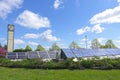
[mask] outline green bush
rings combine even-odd
[[[89,60],[83,60],[81,61],[81,65],[85,68],[91,69],[90,68],[94,67],[94,60],[87,59]]]
[[[54,61],[52,60],[47,62],[43,61],[41,60],[43,59],[27,59],[19,61],[12,61],[8,59],[4,58],[0,58],[0,66],[4,67],[17,68],[24,68],[39,69],[72,69],[70,70],[77,69],[106,69],[104,70],[111,69],[120,69],[120,58],[116,59],[106,59],[108,58],[99,60],[93,59],[89,59],[87,60],[81,59],[76,62],[73,61],[73,58],[61,61]]]

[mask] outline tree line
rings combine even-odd
[[[95,39],[91,41],[91,46],[89,47],[93,49],[104,48],[117,48],[117,47],[113,42],[112,40],[105,41],[107,42],[105,44],[101,44],[98,39]],[[80,45],[74,41],[72,41],[69,46],[69,48],[75,49],[79,49],[83,47],[80,47]],[[21,52],[32,51],[32,48],[28,45],[24,48],[26,49],[15,49],[14,52]],[[49,51],[61,50],[59,49],[61,49],[59,45],[57,43],[53,43],[51,47],[50,49],[49,47]],[[44,47],[43,46],[39,44],[36,48],[35,51],[46,51]]]
[[[14,52],[22,52],[33,51],[31,47],[28,45],[23,49],[24,48],[16,49],[15,48]],[[51,47],[50,49],[49,47],[49,51],[51,51],[60,50],[61,48],[57,45],[59,44],[53,43]],[[43,46],[39,44],[39,46],[38,44],[35,50],[36,51],[46,51],[46,50]]]
[[[94,39],[91,43],[91,48],[95,49],[96,48],[117,48],[117,47],[113,42],[112,40],[107,40],[105,44],[101,44],[98,39]]]
[[[101,44],[98,39],[95,39],[91,41],[91,46],[89,47],[93,49],[104,48],[118,48],[113,42],[112,40],[107,40],[105,44]],[[31,47],[28,45],[24,48],[15,49],[14,52],[22,52],[33,51]],[[79,49],[84,47],[80,47],[80,45],[74,41],[72,41],[69,46],[69,48],[71,48],[76,49],[74,48]],[[51,47],[50,49],[49,47],[49,51],[51,51],[60,50],[61,48],[57,43],[53,43]],[[46,51],[46,50],[43,46],[39,44],[39,46],[38,44],[35,50],[36,51]],[[7,50],[7,45],[2,46],[0,43],[0,48],[5,48],[3,49]]]

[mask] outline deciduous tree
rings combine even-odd
[[[100,48],[101,45],[98,39],[93,39],[95,40],[92,40],[91,44],[91,48],[96,49],[96,48]]]
[[[49,50],[51,51],[60,50],[60,47],[55,43],[53,43],[51,48]]]
[[[78,48],[79,50],[80,46],[74,41],[72,41],[69,47],[70,48]]]
[[[115,44],[114,44],[112,40],[108,40],[105,45],[107,49],[108,48],[117,48]]]
[[[42,47],[42,45],[38,45],[36,49],[36,51],[45,51],[45,49],[46,48]]]
[[[32,51],[32,49],[28,44],[25,48],[25,51]]]

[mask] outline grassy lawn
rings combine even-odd
[[[15,69],[11,68],[0,68],[0,80],[120,80],[120,70],[72,70],[74,71],[68,70],[48,70],[32,69],[21,69],[13,68]]]

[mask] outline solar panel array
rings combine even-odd
[[[57,59],[56,58],[58,54],[56,51],[49,51],[48,54],[49,52],[49,57],[53,59]]]
[[[6,58],[11,59],[28,59],[26,58],[30,59],[35,58],[48,59],[48,58],[51,59],[56,59],[56,54],[58,54],[54,51],[47,51],[49,52],[45,51],[36,51],[34,52],[10,52],[6,54]]]
[[[74,52],[73,54],[72,50],[68,49],[62,49],[65,55],[69,58],[75,57]]]
[[[120,55],[120,49],[62,49],[61,53],[62,51],[66,57],[69,58],[75,58],[76,57],[77,58],[82,57],[86,57],[101,56],[108,56],[112,57],[118,55]],[[54,51],[47,51],[49,52],[45,51],[37,51],[35,52],[10,52],[6,54],[6,58],[11,59],[30,59],[34,58],[49,59],[56,59],[59,54],[58,52]]]
[[[40,58],[44,59],[49,58],[49,54],[48,56],[47,52],[39,52]]]
[[[67,58],[78,57],[87,57],[100,56],[111,56],[120,55],[120,49],[62,49],[62,51],[63,51]]]

